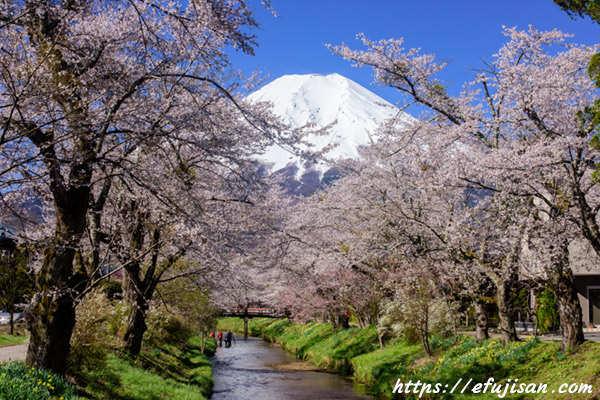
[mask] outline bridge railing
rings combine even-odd
[[[254,316],[280,318],[284,316],[281,312],[267,308],[263,308],[249,307],[247,310],[235,308],[221,310],[221,315],[226,316],[241,316],[239,317],[248,316],[252,317]]]

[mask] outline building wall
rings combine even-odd
[[[586,327],[590,320],[590,314],[588,296],[588,287],[593,287],[600,288],[600,275],[580,275],[574,277],[575,286],[578,293],[578,296],[580,301],[583,314],[584,327]]]

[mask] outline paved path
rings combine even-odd
[[[562,335],[560,334],[546,334],[542,336],[539,337],[543,341],[562,341]],[[597,342],[600,342],[600,333],[596,332],[584,332],[584,336],[586,340]]]
[[[0,348],[0,362],[3,362],[19,360],[23,360],[25,359],[28,343],[18,345],[3,347]]]

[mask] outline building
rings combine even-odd
[[[588,243],[581,240],[576,240],[571,243],[569,247],[569,255],[571,267],[574,275],[574,281],[582,309],[584,326],[589,328],[596,327],[600,327],[600,258],[591,247]]]

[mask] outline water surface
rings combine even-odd
[[[272,346],[258,338],[248,338],[247,340],[237,339],[235,345],[230,348],[217,348],[217,352],[212,359],[213,371],[213,377],[215,381],[214,392],[210,400],[338,400],[345,399],[349,400],[368,399],[373,398],[359,394],[353,386],[353,382],[338,375],[323,372],[309,371],[285,371],[273,369],[272,365],[288,363],[296,360],[294,356],[279,348]]]

